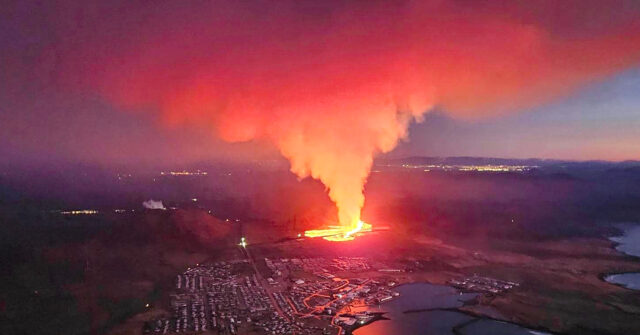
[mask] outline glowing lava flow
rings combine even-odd
[[[331,226],[327,229],[311,230],[305,231],[305,236],[313,238],[318,237],[322,237],[327,240],[332,241],[338,242],[347,241],[353,240],[357,234],[365,232],[371,232],[372,230],[371,225],[359,220],[356,224],[351,227],[337,226]]]

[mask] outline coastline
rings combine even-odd
[[[471,299],[465,300],[459,300],[462,304],[462,306],[456,307],[444,307],[426,308],[410,309],[402,311],[403,314],[415,314],[427,312],[440,311],[453,312],[463,314],[471,317],[474,319],[457,324],[452,327],[452,332],[457,335],[464,335],[463,328],[470,324],[483,320],[505,323],[524,328],[528,330],[544,334],[553,335],[560,334],[543,327],[534,327],[506,320],[493,317],[488,315],[459,308],[477,304],[477,296]],[[345,334],[350,335],[357,329],[364,327],[378,320],[394,320],[383,315],[389,312],[373,312],[381,314],[381,317],[371,320],[366,323],[353,328],[349,330],[345,329]],[[464,293],[466,292],[454,288],[450,286],[430,283],[425,281],[425,282],[404,283],[396,287],[413,284],[423,284],[443,286],[449,287],[459,292]]]
[[[616,225],[616,228],[620,230],[622,234],[613,236],[608,236],[607,239],[610,243],[612,248],[613,249],[622,255],[622,256],[631,260],[640,262],[640,255],[636,255],[628,253],[619,249],[618,247],[624,244],[621,240],[623,239],[629,230],[636,227],[640,227],[640,224],[634,223],[622,223]],[[640,272],[636,271],[617,271],[613,272],[607,272],[598,274],[599,279],[609,284],[618,286],[625,289],[634,291],[638,291],[638,289],[629,287],[627,285],[610,281],[607,278],[618,275],[632,274],[636,274],[640,275]]]

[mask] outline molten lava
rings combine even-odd
[[[331,226],[326,229],[311,230],[305,231],[305,236],[313,238],[318,237],[322,237],[327,240],[331,241],[340,242],[353,240],[358,234],[372,231],[371,225],[364,222],[358,219],[357,223],[350,226]]]

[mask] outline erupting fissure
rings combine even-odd
[[[305,231],[305,236],[313,238],[316,237],[322,237],[327,240],[337,242],[348,241],[352,240],[360,233],[368,232],[372,231],[372,226],[360,220],[356,221],[358,222],[350,226],[331,226],[326,229],[311,230]]]
[[[638,20],[614,19],[604,13],[599,23],[592,20],[609,6],[572,6],[563,1],[549,1],[531,6],[525,1],[503,1],[498,5],[476,4],[472,1],[323,1],[322,11],[304,1],[252,2],[220,0],[202,3],[201,7],[177,6],[178,13],[149,10],[145,5],[117,18],[125,21],[105,22],[101,10],[86,10],[96,14],[90,36],[83,29],[67,31],[63,24],[55,34],[64,42],[40,58],[47,61],[36,69],[46,74],[54,55],[65,89],[81,92],[83,97],[98,97],[121,110],[157,112],[162,123],[175,127],[182,124],[195,125],[229,142],[253,142],[257,149],[272,145],[291,162],[291,171],[301,179],[312,178],[321,181],[337,209],[337,226],[305,232],[305,236],[345,242],[372,228],[359,219],[365,200],[363,192],[376,155],[393,150],[399,141],[407,138],[409,124],[435,108],[455,118],[474,119],[514,112],[567,94],[581,86],[640,63],[640,25]],[[585,34],[582,28],[603,26],[596,34]],[[554,14],[554,20],[539,14],[543,8]],[[438,141],[424,150],[437,150]],[[309,13],[323,14],[311,20]],[[142,14],[145,20],[132,20]],[[227,153],[236,156],[235,147]]]

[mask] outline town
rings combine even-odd
[[[399,272],[403,270],[390,269],[384,264],[373,265],[370,260],[360,257],[342,257],[338,258],[296,258],[260,259],[258,267],[249,259],[200,264],[188,269],[176,277],[174,293],[170,297],[172,314],[146,323],[143,332],[163,334],[207,331],[219,334],[241,334],[248,333],[275,334],[341,334],[343,329],[350,329],[371,322],[380,317],[379,313],[353,312],[350,308],[381,304],[399,295],[390,289],[399,283],[394,277],[388,276],[388,272]],[[345,271],[356,274],[373,271],[381,275],[374,278],[368,276],[344,278],[338,277],[335,273]]]

